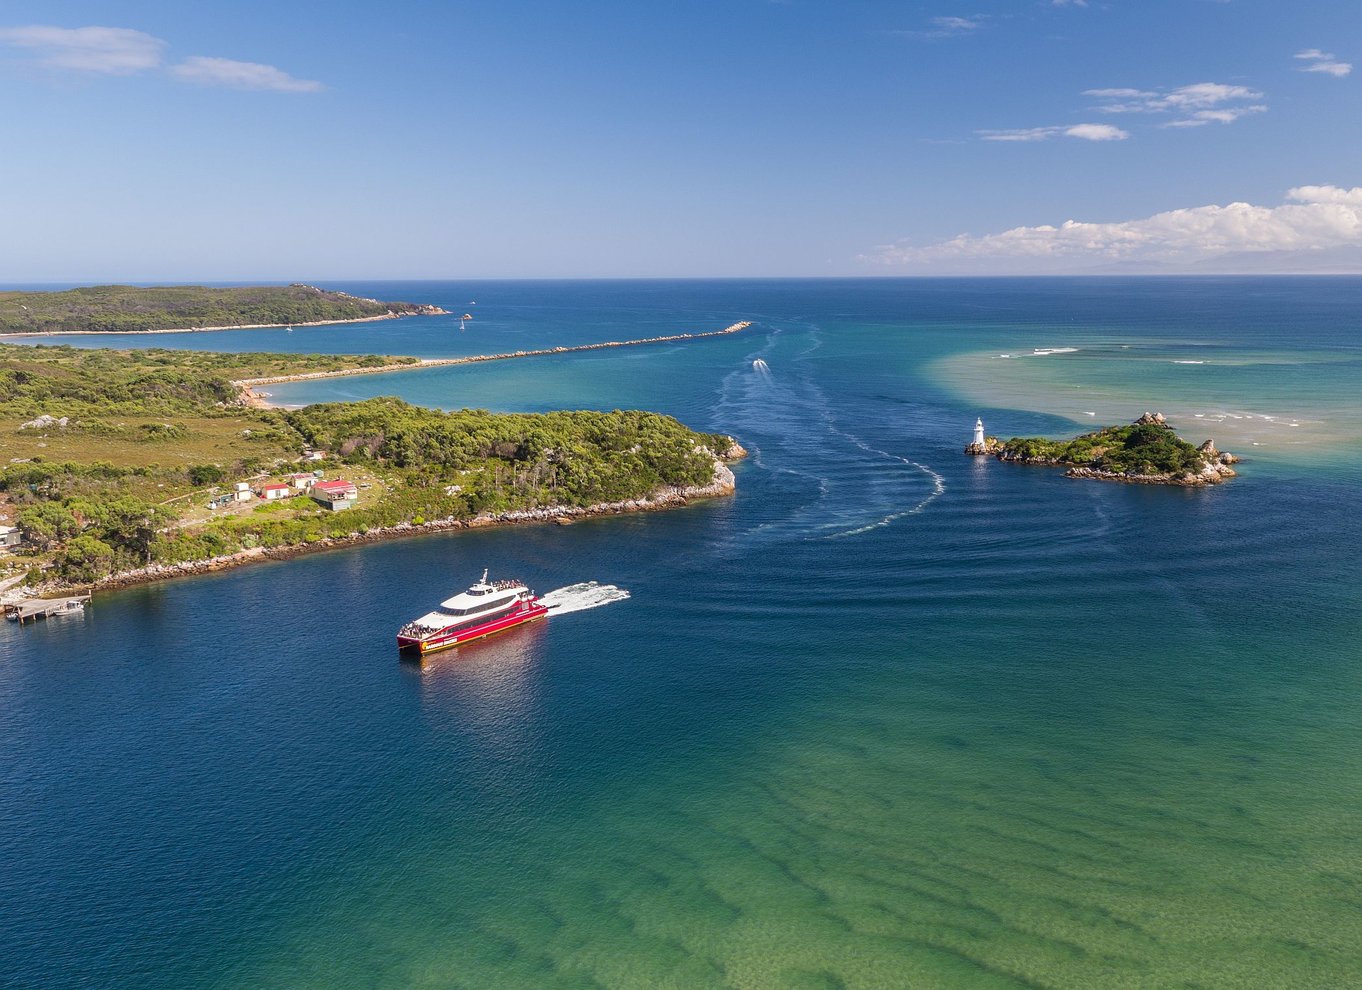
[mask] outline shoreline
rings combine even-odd
[[[257,386],[363,375],[378,374],[514,359],[691,340],[736,334],[752,326],[752,321],[740,321],[720,330],[678,334],[622,341],[613,341],[492,354],[445,358],[426,358],[407,363],[236,380],[231,383],[241,391],[243,402],[255,408],[275,408],[272,404],[253,391]]]
[[[706,485],[663,489],[639,499],[594,504],[590,506],[552,506],[515,510],[463,519],[450,517],[418,524],[402,523],[315,542],[274,547],[257,547],[214,558],[170,564],[156,564],[108,576],[92,583],[43,585],[37,597],[75,592],[114,591],[176,578],[199,576],[271,560],[286,560],[309,553],[352,547],[406,537],[529,524],[563,524],[591,518],[682,508],[693,502],[736,495],[736,483],[733,473],[723,459],[715,457],[712,480]],[[728,459],[739,460],[748,454],[736,441],[726,454]]]
[[[324,326],[372,322],[403,318],[408,316],[447,315],[446,310],[439,313],[399,313],[391,312],[379,315],[336,320],[325,320],[294,323],[253,324],[119,331],[77,330],[55,331],[32,331],[0,333],[0,340],[15,338],[73,336],[108,336],[178,334],[253,329],[265,329]]]

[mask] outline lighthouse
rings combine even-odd
[[[977,418],[973,434],[973,440],[965,449],[966,454],[981,456],[986,455],[990,453],[985,436],[983,423],[981,418]]]

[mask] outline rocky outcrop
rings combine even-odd
[[[987,437],[983,443],[970,442],[964,449],[965,454],[973,456],[1001,456],[1004,444],[995,437]]]
[[[733,461],[740,460],[747,457],[749,453],[736,439],[728,436],[729,445],[724,451],[717,452],[717,456],[725,461]]]
[[[1064,473],[1068,477],[1115,481],[1137,484],[1149,484],[1194,487],[1218,484],[1230,477],[1234,477],[1237,473],[1226,464],[1216,463],[1206,465],[1201,472],[1177,474],[1167,473],[1153,474],[1125,473],[1101,470],[1088,467],[1071,467]]]

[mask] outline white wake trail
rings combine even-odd
[[[628,599],[631,593],[617,586],[589,581],[571,585],[551,591],[540,597],[539,603],[550,609],[552,615],[581,611]]]

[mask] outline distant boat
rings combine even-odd
[[[460,320],[472,320],[473,318],[470,313],[464,313]]]

